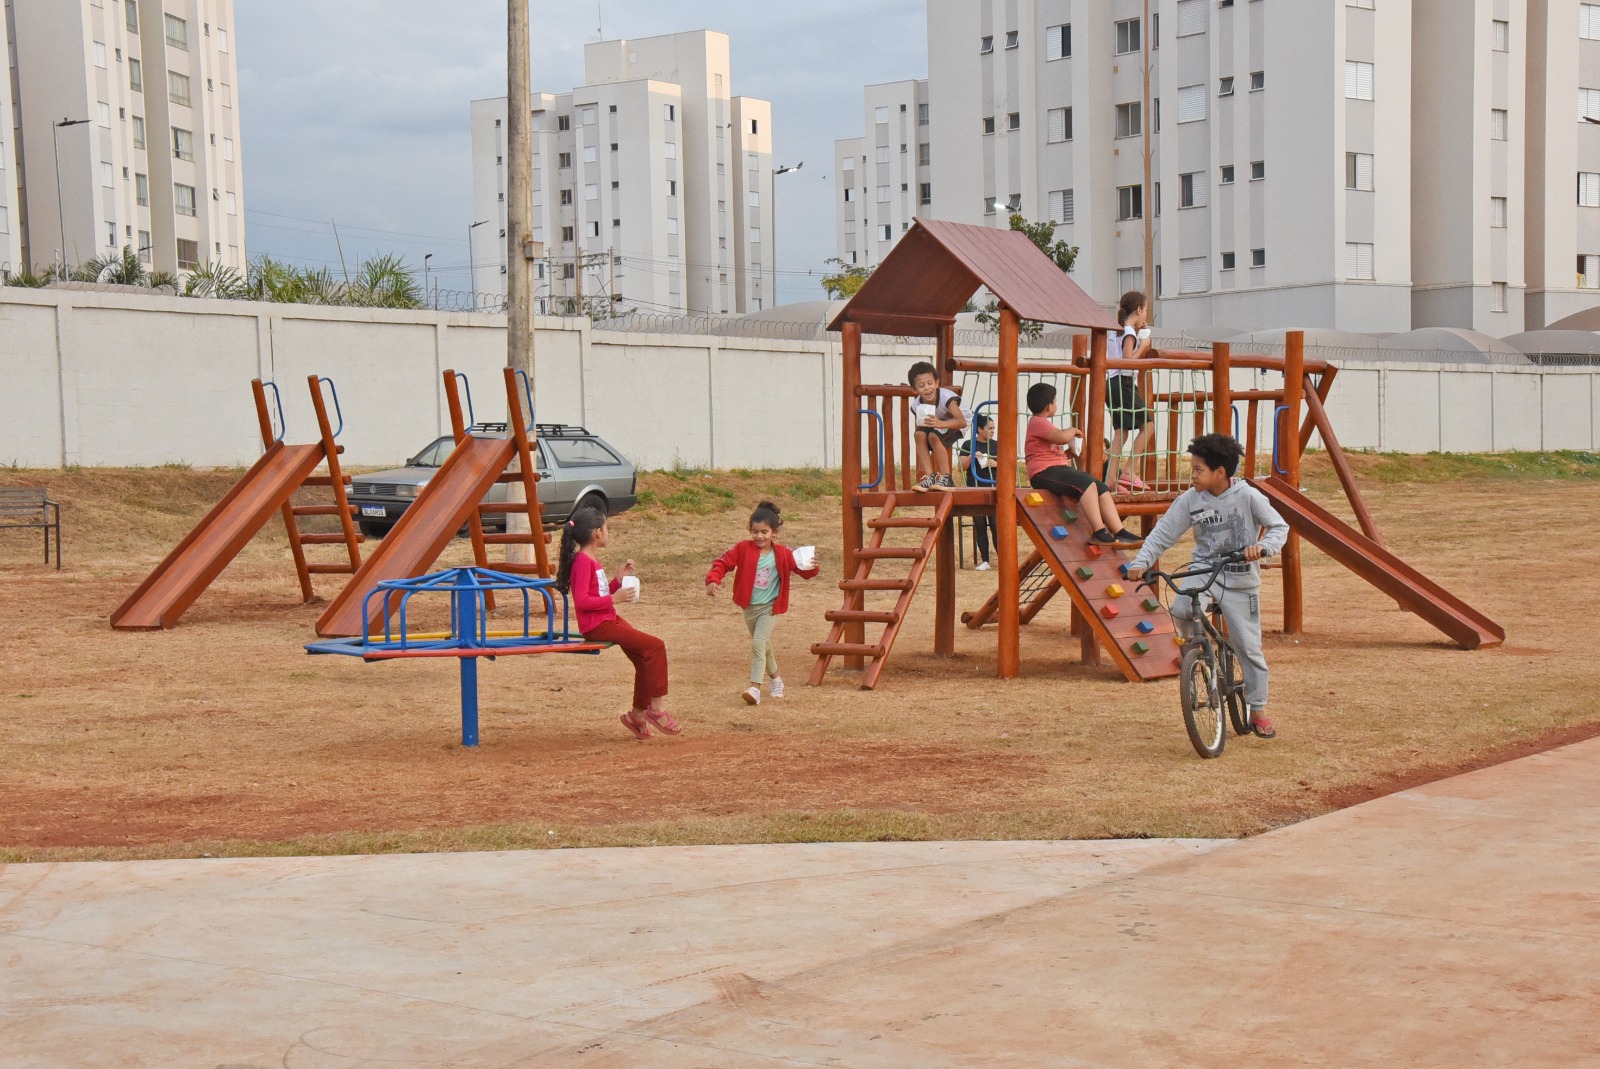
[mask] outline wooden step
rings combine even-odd
[[[346,540],[344,534],[304,534],[300,536],[301,543],[305,545],[324,545],[345,544]],[[358,533],[354,540],[359,544],[365,542],[365,537]]]
[[[825,619],[830,622],[852,622],[886,624],[896,623],[899,617],[893,612],[882,611],[854,610],[838,609],[825,612]]]
[[[349,564],[326,564],[314,563],[307,566],[308,574],[324,574],[328,575],[339,574],[354,574],[356,568]]]
[[[866,579],[849,579],[843,580],[838,583],[839,588],[847,591],[905,591],[911,589],[912,585],[910,579]]]
[[[486,545],[534,545],[534,536],[527,533],[496,533],[486,534],[482,537]],[[546,541],[548,545],[548,536],[545,536]]]
[[[911,528],[932,529],[940,526],[941,521],[934,517],[894,516],[886,518],[878,517],[868,519],[867,528],[874,529]]]
[[[342,512],[338,505],[307,505],[305,506],[293,506],[292,512],[296,516],[338,516]],[[351,505],[345,507],[344,511],[352,515],[357,514],[358,506]]]
[[[538,566],[536,562],[512,562],[501,561],[491,562],[490,566],[492,570],[504,572],[509,574],[538,575]]]
[[[856,555],[858,559],[876,560],[883,559],[897,559],[920,560],[926,556],[924,550],[920,547],[865,547],[857,551]]]
[[[856,656],[874,659],[882,657],[886,650],[881,646],[862,643],[824,642],[811,645],[811,654],[818,656]]]
[[[331,487],[333,482],[330,476],[323,475],[319,476],[311,476],[305,479],[301,485],[309,487]],[[347,485],[352,482],[352,477],[348,475],[342,475],[342,482]]]

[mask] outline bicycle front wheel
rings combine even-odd
[[[1224,647],[1219,652],[1220,676],[1229,716],[1235,734],[1242,736],[1252,734],[1251,718],[1245,698],[1242,666],[1230,648]]]
[[[1226,740],[1227,714],[1212,652],[1207,643],[1196,641],[1185,645],[1180,666],[1180,697],[1187,734],[1196,752],[1205,759],[1221,756]]]

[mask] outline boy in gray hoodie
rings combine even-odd
[[[1281,552],[1290,528],[1259,490],[1234,477],[1243,453],[1238,441],[1227,435],[1210,434],[1195,439],[1187,446],[1192,468],[1192,487],[1174,501],[1128,567],[1127,578],[1137,581],[1190,529],[1195,537],[1194,566],[1204,568],[1242,550],[1246,561],[1229,564],[1211,592],[1220,602],[1228,633],[1228,642],[1241,663],[1246,701],[1251,711],[1254,733],[1263,738],[1274,738],[1275,731],[1266,714],[1269,672],[1262,648],[1259,596],[1260,580],[1259,559]],[[1171,611],[1180,633],[1187,638],[1195,634],[1200,610],[1193,596],[1181,595],[1172,602]],[[1188,580],[1190,586],[1203,585],[1205,579]]]

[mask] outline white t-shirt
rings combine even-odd
[[[1123,359],[1125,355],[1124,339],[1131,337],[1134,341],[1136,351],[1139,343],[1137,328],[1130,326],[1125,326],[1118,332],[1108,332],[1108,357],[1114,359]],[[1135,375],[1134,370],[1119,368],[1110,370],[1107,378],[1122,377],[1131,377]]]

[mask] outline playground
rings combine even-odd
[[[481,667],[483,745],[460,748],[454,662],[370,664],[304,654],[324,604],[301,604],[283,525],[269,524],[171,630],[136,634],[107,628],[107,615],[241,474],[167,469],[0,473],[0,485],[48,481],[69,516],[65,571],[40,568],[31,539],[0,542],[0,620],[11,640],[0,668],[0,804],[8,816],[0,860],[818,840],[1245,835],[1456,771],[1482,766],[1600,731],[1591,659],[1600,629],[1575,581],[1600,566],[1594,463],[1581,458],[1397,458],[1351,456],[1391,547],[1505,626],[1506,645],[1467,653],[1312,547],[1305,552],[1306,631],[1296,639],[1281,635],[1278,584],[1263,587],[1279,739],[1234,741],[1221,761],[1198,761],[1184,736],[1173,680],[1130,685],[1114,665],[1080,666],[1065,597],[1022,628],[1020,679],[995,680],[995,630],[956,629],[954,659],[935,658],[931,594],[907,616],[890,671],[872,692],[833,671],[824,687],[803,686],[825,611],[837,605],[839,505],[837,473],[657,473],[641,479],[646,503],[614,519],[611,557],[637,559],[645,597],[625,615],[667,639],[682,737],[638,743],[615,725],[630,679],[622,656],[505,658]],[[736,609],[705,597],[700,581],[710,558],[739,536],[753,501],[770,494],[785,508],[785,542],[820,546],[823,577],[794,587],[792,607],[776,633],[790,697],[751,709],[738,700],[748,642]],[[1310,454],[1301,479],[1313,498],[1343,506],[1326,456]],[[958,572],[957,606],[972,610],[996,590],[996,572]],[[439,565],[471,563],[470,543],[456,539]],[[338,587],[318,576],[323,598]]]

